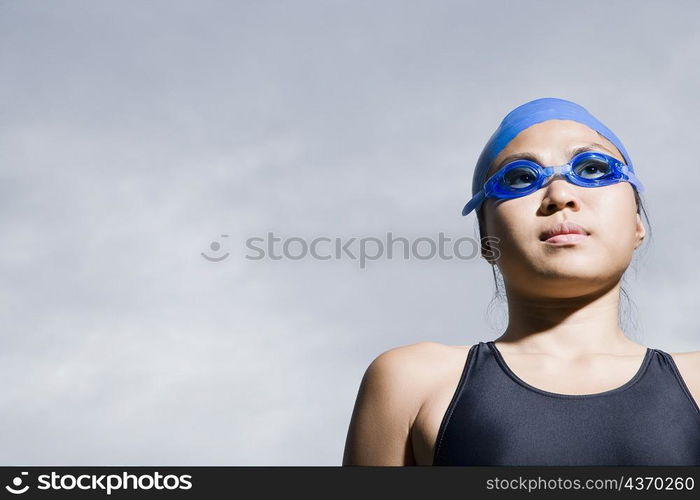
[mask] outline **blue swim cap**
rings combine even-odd
[[[481,190],[486,180],[485,176],[493,160],[519,132],[537,123],[552,119],[569,120],[575,121],[583,124],[598,132],[615,145],[622,155],[630,170],[634,173],[634,168],[627,152],[618,137],[602,123],[581,106],[571,101],[555,98],[540,98],[528,102],[517,107],[507,114],[489,140],[481,153],[474,170],[472,186],[472,197]]]

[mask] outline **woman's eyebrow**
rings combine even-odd
[[[498,165],[495,169],[496,171],[509,162],[519,159],[524,159],[532,161],[541,165],[539,158],[531,152],[521,152],[509,155],[500,161]],[[569,156],[572,157],[584,151],[590,151],[598,149],[602,149],[613,155],[615,154],[604,145],[597,143],[591,143],[586,145],[574,148],[569,152]]]
[[[576,148],[570,151],[569,155],[572,157],[582,152],[587,151],[593,151],[597,149],[602,149],[614,156],[616,154],[605,146],[601,144],[597,143],[590,143],[590,144]]]

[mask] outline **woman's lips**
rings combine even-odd
[[[551,237],[546,240],[545,239],[545,243],[554,244],[566,244],[577,243],[589,237],[589,235],[580,234],[576,233],[570,233],[568,234],[559,234]]]

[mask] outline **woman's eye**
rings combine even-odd
[[[530,168],[516,168],[511,170],[504,175],[503,182],[506,186],[514,189],[525,188],[531,185],[536,179],[535,173]]]
[[[579,176],[588,179],[598,179],[609,174],[611,170],[609,164],[600,160],[588,160],[579,165],[576,166],[575,173]]]

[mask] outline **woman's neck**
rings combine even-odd
[[[495,340],[500,343],[514,345],[522,352],[548,353],[569,357],[592,353],[608,353],[631,354],[638,352],[641,346],[627,337],[618,325],[620,287],[619,282],[611,288],[580,296],[563,298],[534,296],[506,287],[508,300],[509,325],[503,335]]]

